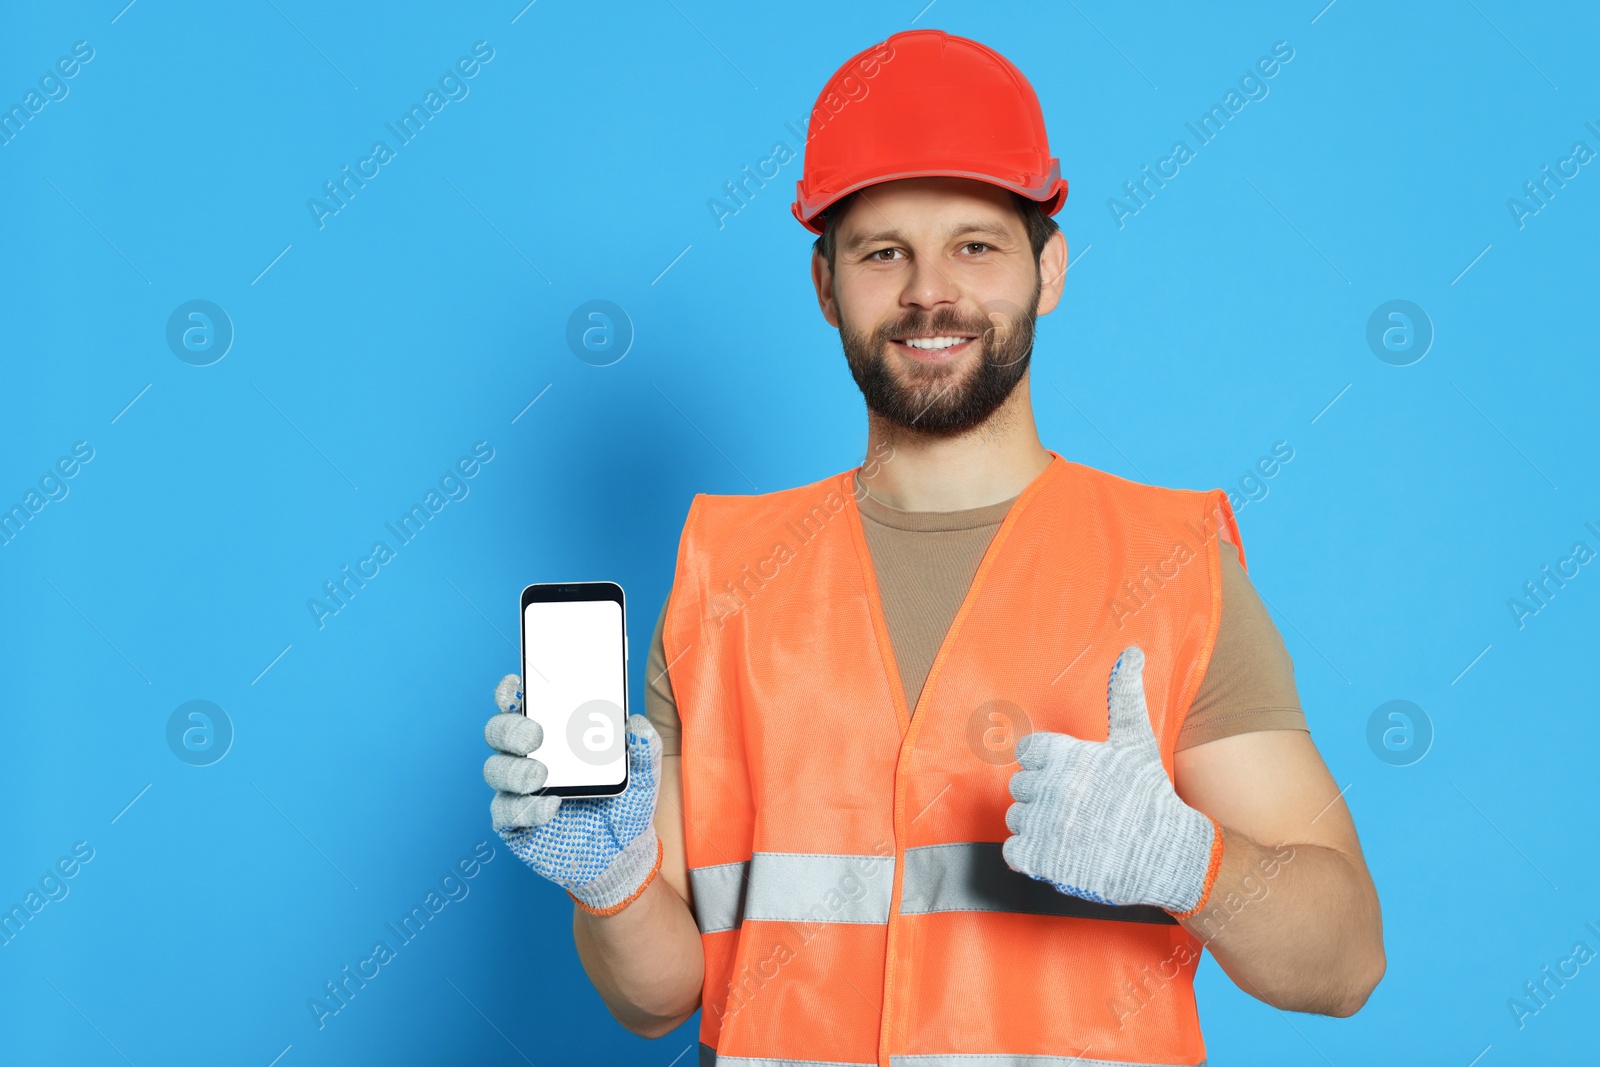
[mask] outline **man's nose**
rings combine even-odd
[[[941,269],[941,265],[935,261],[920,257],[913,261],[911,271],[901,297],[901,306],[915,306],[930,309],[942,304],[955,303],[959,298],[959,291],[948,274]]]

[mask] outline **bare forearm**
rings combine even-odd
[[[672,1031],[699,1007],[705,959],[698,930],[686,902],[663,878],[656,877],[636,900],[615,915],[600,917],[574,907],[574,941],[583,967],[606,1005],[622,1025],[637,1035],[654,1039]]]
[[[1386,969],[1379,904],[1369,876],[1341,852],[1316,845],[1284,844],[1269,848],[1232,829],[1224,828],[1225,854],[1206,910],[1180,921],[1188,931],[1205,942],[1222,968],[1242,989],[1281,1009],[1341,1016],[1353,1015],[1364,1003]]]

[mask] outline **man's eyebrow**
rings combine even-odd
[[[842,247],[847,254],[852,253],[869,245],[906,243],[903,235],[897,230],[891,228],[857,234],[844,243]]]
[[[1003,240],[1012,240],[1015,236],[1000,224],[980,221],[964,221],[953,224],[946,233],[946,240],[962,236],[981,235]],[[848,255],[868,246],[883,244],[903,244],[908,243],[904,235],[897,229],[887,228],[859,234],[844,242],[843,249]]]
[[[1005,240],[1013,239],[1013,234],[1002,225],[992,222],[971,221],[954,224],[947,234],[947,239],[972,234],[984,235]]]

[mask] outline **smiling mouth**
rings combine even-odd
[[[977,338],[971,335],[936,335],[932,336],[914,336],[903,338],[892,338],[891,343],[915,358],[923,360],[944,358],[965,350],[968,344]]]

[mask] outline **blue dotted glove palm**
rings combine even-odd
[[[1196,913],[1209,895],[1221,857],[1223,843],[1220,825],[1178,798],[1165,771],[1148,714],[1142,680],[1144,653],[1135,645],[1125,650],[1112,670],[1108,689],[1109,729],[1106,742],[1092,742],[1064,733],[1037,731],[1018,739],[1015,756],[1023,768],[1012,775],[1008,788],[1015,802],[1006,811],[1005,822],[1012,835],[1002,846],[1002,855],[1010,868],[1054,885],[1061,892],[1105,904],[1159,906],[1181,916]]]
[[[628,716],[627,752],[630,776],[625,792],[610,798],[564,798],[532,794],[544,785],[549,769],[531,754],[543,744],[542,726],[522,714],[523,695],[520,677],[507,674],[495,691],[499,713],[488,719],[484,738],[496,751],[484,764],[484,778],[497,792],[491,803],[492,824],[511,852],[541,876],[565,888],[579,906],[594,914],[611,915],[636,899],[660,868],[661,846],[653,822],[658,797],[662,743],[647,717],[636,714]]]

